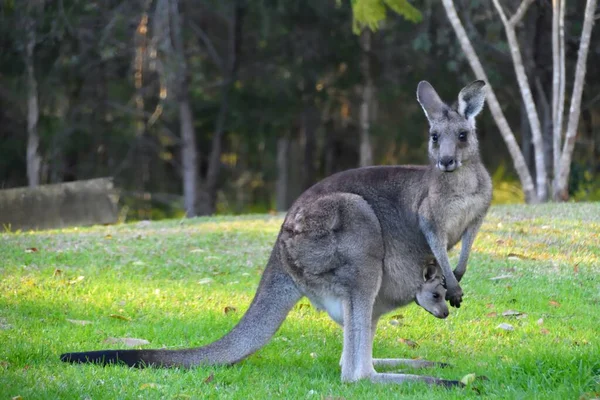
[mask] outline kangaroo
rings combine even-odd
[[[447,299],[454,308],[461,305],[463,294],[459,282],[465,273],[471,246],[491,202],[491,179],[480,158],[474,120],[483,107],[485,98],[484,81],[475,81],[462,89],[454,106],[445,105],[429,82],[421,81],[417,88],[417,98],[429,122],[429,166],[380,166],[360,168],[337,173],[319,182],[304,192],[288,210],[251,305],[237,325],[221,339],[202,347],[177,350],[109,350],[62,354],[61,360],[67,362],[113,363],[120,362],[130,366],[194,367],[199,365],[234,364],[261,348],[270,340],[295,304],[305,295],[343,327],[343,348],[341,360],[341,380],[347,383],[369,378],[372,382],[397,383],[416,381],[447,386],[460,385],[457,381],[404,373],[377,373],[373,366],[405,364],[417,367],[439,365],[428,361],[395,359],[373,360],[372,355],[373,334],[382,315],[415,300],[423,304],[423,266],[435,260],[445,281]],[[462,244],[458,264],[453,272],[447,253],[460,240]]]
[[[446,290],[444,278],[436,263],[429,263],[423,271],[423,277],[424,281],[415,295],[415,303],[437,318],[444,319],[449,316],[449,310],[445,300]]]

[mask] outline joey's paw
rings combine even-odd
[[[458,286],[452,287],[447,288],[446,298],[450,303],[450,305],[456,308],[459,308],[462,301],[463,293],[461,287],[457,285]]]

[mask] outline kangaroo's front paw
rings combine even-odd
[[[455,269],[453,272],[454,275],[459,283],[464,275],[464,271],[459,271]]]
[[[460,286],[456,285],[457,286],[449,287],[447,289],[446,298],[450,303],[450,305],[456,308],[459,308],[462,301],[463,293],[463,292]]]

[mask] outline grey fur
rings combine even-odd
[[[460,306],[463,294],[459,282],[465,272],[471,246],[491,202],[491,180],[480,159],[474,119],[482,109],[485,95],[483,81],[476,81],[460,90],[457,109],[443,103],[429,82],[420,82],[416,95],[430,124],[429,166],[384,166],[355,169],[336,174],[316,184],[301,195],[287,213],[253,302],[237,326],[220,340],[200,348],[181,350],[119,350],[62,354],[62,361],[108,363],[120,361],[133,366],[155,365],[189,367],[204,364],[232,364],[248,356],[268,342],[295,303],[305,295],[318,307],[325,309],[334,320],[343,326],[344,338],[341,366],[343,382],[369,379],[374,382],[398,383],[417,380],[442,385],[457,385],[458,382],[417,375],[376,373],[373,365],[396,365],[429,366],[438,364],[422,361],[372,358],[372,344],[377,322],[383,314],[416,301],[438,317],[444,317],[444,311],[435,310],[433,299],[426,298],[440,288],[441,275],[428,273],[424,282],[423,267],[431,263],[440,270],[446,285],[446,298],[455,308]],[[452,271],[447,252],[462,238],[462,246],[457,268]]]

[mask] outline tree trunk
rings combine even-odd
[[[573,150],[574,148],[581,109],[581,101],[586,72],[586,64],[593,25],[595,16],[594,16],[597,0],[587,0],[584,16],[584,20],[577,60],[568,121],[564,144],[560,160],[558,178],[553,188],[554,199],[566,201],[568,198],[568,181]]]
[[[172,28],[172,41],[176,56],[178,67],[178,75],[175,79],[177,86],[176,90],[178,99],[181,142],[182,172],[183,180],[184,206],[187,217],[193,217],[197,215],[197,207],[196,202],[197,198],[198,170],[198,153],[196,145],[196,137],[188,91],[188,82],[189,84],[187,61],[185,53],[182,31],[183,23],[178,4],[178,0],[169,0],[170,25]],[[169,31],[165,30],[162,35],[167,35]]]
[[[363,78],[362,96],[360,108],[360,167],[373,165],[372,149],[370,139],[370,129],[372,105],[374,92],[374,86],[370,67],[372,31],[368,28],[365,28],[360,35],[361,55],[360,67]]]
[[[185,96],[179,100],[179,107],[180,129],[182,141],[181,146],[184,198],[184,205],[187,217],[194,217],[196,214],[196,203],[198,176],[197,172],[198,168],[196,140],[192,114],[188,96]]]
[[[316,170],[315,166],[316,156],[316,132],[320,124],[320,115],[318,109],[312,104],[308,104],[304,108],[301,119],[301,132],[304,144],[303,171],[302,187],[304,191],[314,184],[316,180]]]
[[[222,142],[229,105],[229,97],[237,78],[242,41],[242,25],[246,10],[245,5],[242,1],[238,0],[234,7],[232,23],[230,24],[229,41],[229,57],[227,70],[225,72],[226,78],[226,82],[223,87],[219,113],[216,121],[211,150],[204,188],[206,192],[202,198],[205,203],[202,208],[205,213],[212,214],[216,211],[217,186],[217,182],[220,170],[220,160],[222,149]]]
[[[487,85],[487,102],[493,117],[506,144],[512,159],[514,167],[519,177],[525,196],[527,203],[538,203],[538,197],[529,170],[513,133],[506,119],[492,87],[476,53],[457,14],[452,0],[442,0],[446,13],[458,39],[462,49],[469,63],[477,78],[486,81]]]
[[[520,109],[520,126],[521,146],[521,150],[523,154],[527,167],[531,171],[535,171],[533,152],[531,137],[531,133],[528,119],[524,104],[521,102],[519,109]]]
[[[288,185],[289,181],[288,170],[289,166],[288,162],[289,158],[290,141],[288,136],[286,135],[278,139],[277,146],[277,171],[276,194],[276,210],[281,212],[287,210],[289,206],[288,199]]]
[[[523,17],[528,7],[534,0],[524,0],[516,13],[509,20],[505,14],[498,0],[492,0],[500,16],[503,23],[510,50],[517,79],[524,104],[526,109],[531,131],[533,144],[535,152],[534,156],[536,168],[536,189],[538,200],[542,202],[547,201],[548,196],[547,189],[547,177],[544,154],[545,155],[540,121],[527,76],[521,54],[518,40],[515,31],[515,26]]]
[[[39,117],[37,82],[35,75],[34,58],[34,53],[36,41],[36,26],[34,16],[27,16],[26,31],[27,38],[25,56],[27,91],[27,136],[28,134],[26,155],[28,184],[29,187],[35,187],[39,185],[40,169],[40,164],[41,160],[38,152],[39,142],[39,136],[37,128]]]
[[[553,0],[552,5],[553,12],[552,23],[552,41],[553,63],[552,92],[552,110],[553,132],[552,136],[553,152],[553,167],[554,175],[553,186],[556,186],[556,182],[560,172],[560,157],[563,128],[564,105],[565,99],[565,81],[566,83],[565,68],[564,37],[564,9],[566,0]],[[556,199],[555,192],[553,192],[554,201]]]

